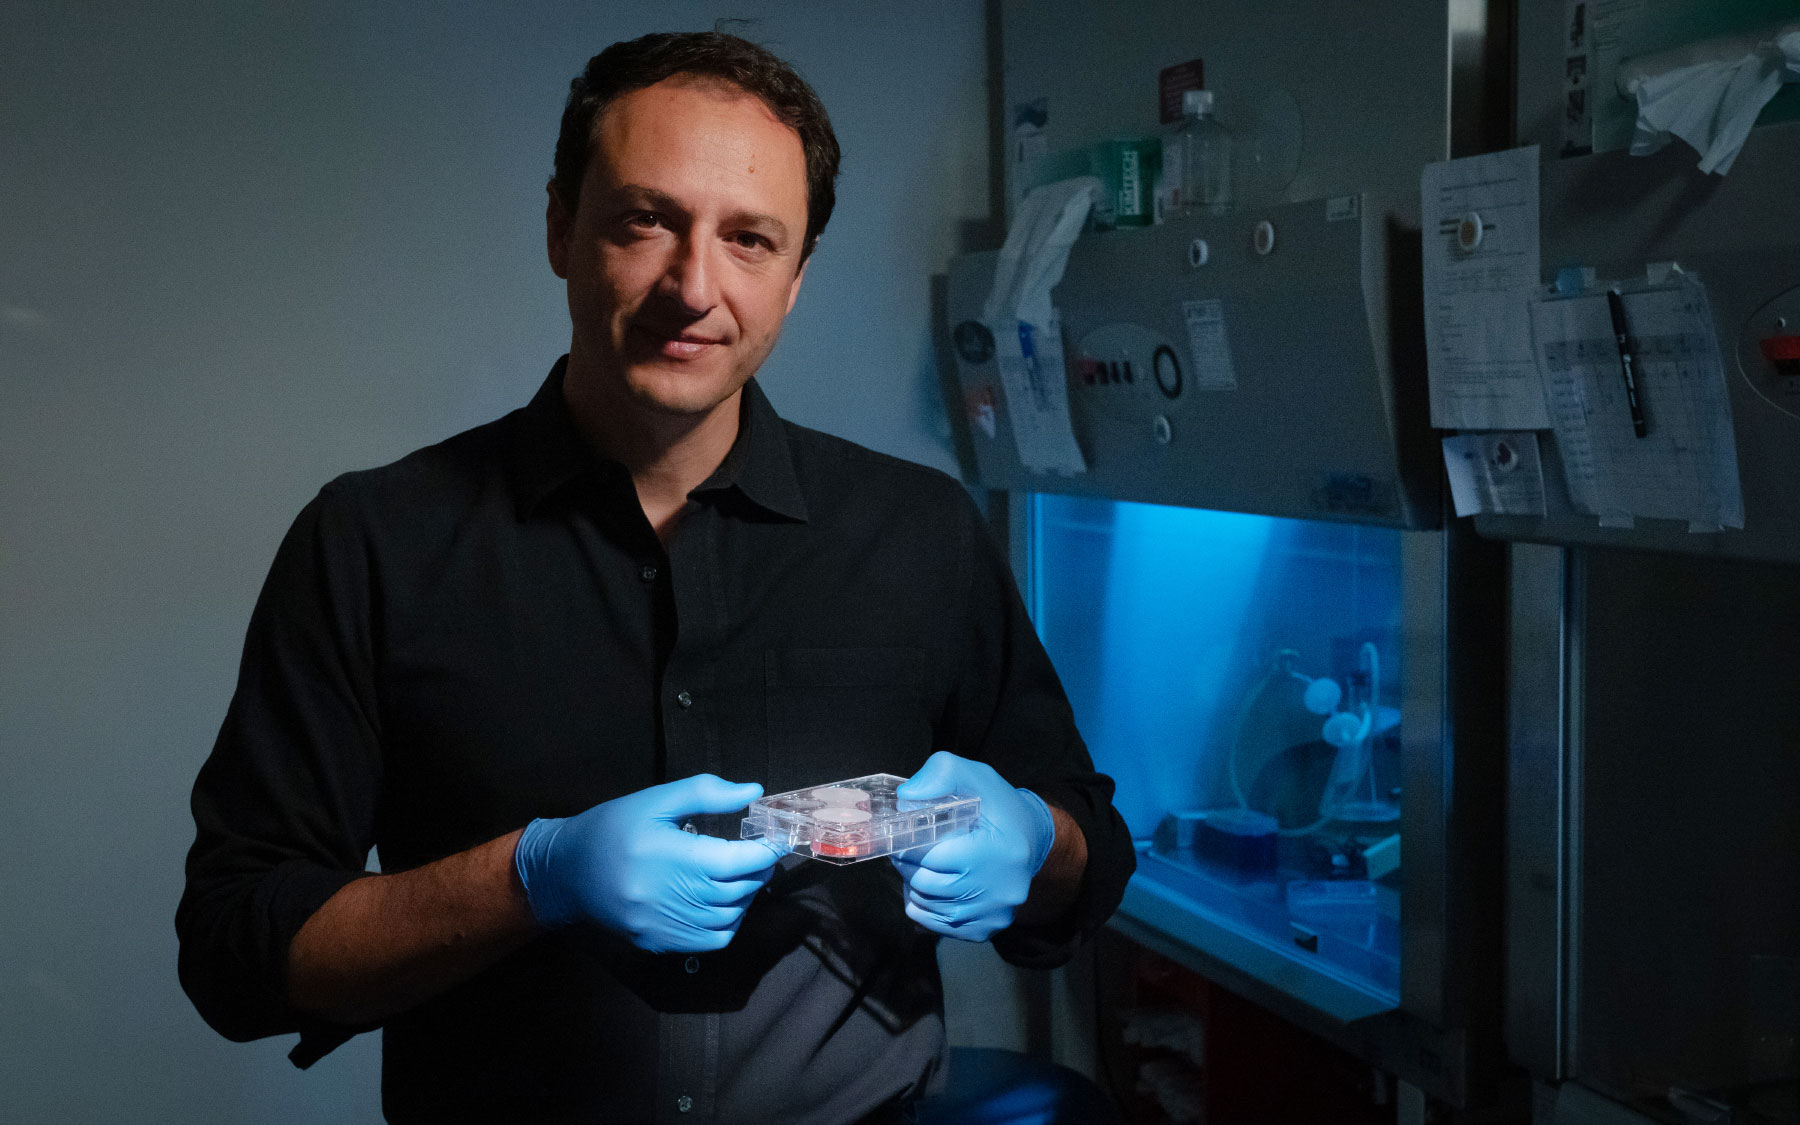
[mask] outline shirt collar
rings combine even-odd
[[[785,425],[754,378],[744,384],[740,405],[740,430],[735,442],[717,471],[693,493],[699,493],[734,488],[754,503],[771,512],[797,521],[806,522],[808,515],[795,470]]]
[[[562,391],[568,356],[560,358],[528,405],[520,411],[513,446],[515,500],[522,514],[532,513],[552,493],[579,476],[599,472],[624,472],[622,465],[590,451],[570,415]],[[808,518],[783,422],[754,379],[749,380],[741,393],[739,434],[715,473],[690,493],[695,496],[735,490],[754,503],[778,515],[803,522]]]

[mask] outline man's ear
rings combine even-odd
[[[548,257],[554,273],[560,278],[567,280],[568,243],[574,222],[574,215],[564,204],[553,177],[547,184],[546,236]]]
[[[795,303],[808,266],[812,259],[810,253],[806,260],[802,262],[796,276],[791,283],[789,295],[784,314],[790,313]]]

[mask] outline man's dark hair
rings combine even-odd
[[[797,132],[804,152],[809,214],[800,260],[810,255],[834,208],[840,150],[826,112],[814,91],[789,65],[765,49],[742,38],[717,32],[652,34],[613,44],[589,60],[583,72],[572,80],[555,151],[555,186],[564,206],[573,214],[592,148],[593,123],[602,109],[617,97],[677,75],[691,75],[730,83],[761,100],[782,122]]]

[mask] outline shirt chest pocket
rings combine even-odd
[[[879,772],[910,776],[931,752],[933,712],[924,650],[904,647],[843,647],[767,650],[765,654],[765,689],[769,755],[766,791],[773,793]]]

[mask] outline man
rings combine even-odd
[[[1055,965],[1117,905],[1134,853],[1007,575],[963,491],[948,477],[780,421],[751,378],[774,345],[832,207],[838,148],[818,99],[783,62],[733,36],[651,35],[598,54],[572,85],[549,187],[548,257],[568,288],[572,345],[528,407],[387,467],[334,480],[303,512],[283,543],[252,618],[237,693],[192,799],[198,829],[178,918],[183,984],[208,1022],[233,1039],[300,1030],[302,1066],[361,1029],[384,1028],[383,1103],[391,1120],[897,1121],[930,1078],[943,1047],[936,937],[989,940],[1015,964]],[[901,796],[976,795],[984,801],[977,831],[889,861],[838,867],[786,858],[736,835],[736,814],[758,795],[876,772],[914,775]],[[384,875],[363,872],[375,844]]]

